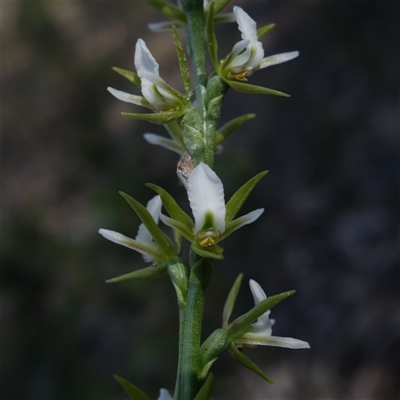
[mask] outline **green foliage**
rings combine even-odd
[[[259,181],[269,172],[267,171],[263,171],[251,179],[236,191],[226,205],[226,222],[229,222],[233,220],[245,201]]]
[[[141,87],[141,82],[140,78],[135,72],[123,69],[116,67],[111,68],[116,72],[124,77],[139,87]]]
[[[234,283],[229,293],[226,301],[224,307],[223,312],[222,327],[225,328],[227,327],[229,323],[229,319],[233,310],[234,306],[241,284],[243,277],[243,273],[241,273],[237,278]]]
[[[123,387],[132,400],[150,400],[142,391],[132,384],[126,380],[116,375],[114,375],[114,377]]]

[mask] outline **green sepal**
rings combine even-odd
[[[215,12],[214,0],[210,4],[206,24],[206,32],[208,49],[210,58],[214,67],[217,72],[219,72],[219,63],[217,53],[218,45],[214,29],[214,18]]]
[[[214,1],[211,3],[215,3],[215,14],[217,14],[225,7],[229,4],[231,0],[217,0],[219,1]]]
[[[226,301],[224,307],[223,312],[222,327],[225,328],[228,326],[230,317],[240,288],[243,277],[243,273],[241,273],[237,278],[234,283],[229,293]]]
[[[156,265],[148,267],[126,274],[120,276],[112,279],[106,280],[106,283],[117,283],[130,280],[143,280],[156,278],[166,273],[167,269],[166,263],[160,265]]]
[[[276,383],[270,378],[251,360],[240,350],[234,345],[236,344],[231,343],[229,347],[229,352],[234,359],[236,361],[243,366],[251,370],[263,378],[263,379],[272,384]]]
[[[194,399],[195,400],[209,400],[211,393],[213,385],[214,378],[212,373],[210,373],[207,377],[207,378],[204,384]]]
[[[116,375],[113,375],[114,377],[120,384],[125,390],[132,400],[150,400],[148,396],[143,393],[142,391],[132,384],[124,379]]]
[[[182,251],[182,236],[180,232],[178,230],[174,229],[173,228],[173,233],[175,244],[176,253],[177,255],[181,255]]]
[[[232,80],[226,79],[224,79],[227,84],[235,90],[242,93],[251,94],[260,94],[273,95],[283,97],[290,97],[290,95],[282,92],[267,88],[255,85],[252,85]]]
[[[183,211],[171,195],[167,191],[160,187],[154,184],[149,183],[145,185],[150,188],[160,195],[163,204],[165,208],[171,217],[187,226],[192,232],[195,225],[190,216]]]
[[[167,261],[175,256],[175,252],[173,244],[168,236],[160,229],[147,209],[140,203],[125,193],[123,192],[119,192],[134,210],[137,214],[153,238],[158,247],[167,259]]]
[[[139,87],[141,87],[141,80],[140,78],[135,72],[123,69],[116,67],[111,68],[116,72],[124,77]]]
[[[162,0],[144,0],[150,5],[159,11],[167,17],[173,20],[179,21],[180,22],[185,25],[187,20],[185,14],[182,9],[172,4],[170,4]]]
[[[166,111],[154,113],[129,113],[121,112],[122,115],[130,118],[142,120],[162,125],[169,123],[181,117],[185,113],[181,111]]]
[[[273,296],[269,297],[263,300],[256,305],[248,312],[240,316],[227,327],[230,333],[230,338],[233,340],[238,337],[245,333],[250,325],[262,315],[267,311],[276,305],[281,301],[294,294],[296,292],[294,290],[286,292]]]
[[[177,29],[174,25],[172,28],[175,45],[178,59],[181,77],[184,84],[186,94],[189,98],[191,95],[191,86],[190,75],[186,55],[181,42],[179,36]]]
[[[221,260],[224,258],[222,254],[224,249],[219,246],[216,244],[212,246],[208,247],[201,247],[197,242],[193,242],[191,246],[194,252],[202,257],[206,258],[210,258],[214,259]]]
[[[195,237],[192,231],[184,224],[179,221],[176,220],[165,215],[160,215],[160,219],[164,222],[163,223],[172,228],[176,230],[184,237],[190,242],[194,241]]]
[[[238,117],[233,119],[224,125],[219,129],[218,130],[216,134],[215,143],[216,146],[226,139],[232,132],[238,128],[245,122],[248,120],[256,117],[256,114],[252,113],[250,113]]]
[[[252,212],[247,214],[233,220],[226,223],[225,230],[221,235],[219,239],[219,240],[223,240],[237,230],[243,226],[248,224],[254,221],[256,219],[250,218],[249,220],[249,215],[253,214],[257,211],[259,211],[260,210],[255,210]],[[263,208],[262,211],[263,213]]]
[[[228,331],[220,328],[211,333],[209,337],[205,340],[200,349],[200,364],[201,368],[200,377],[207,375],[202,371],[208,366],[210,362],[218,358],[223,352],[227,350],[231,342]],[[208,371],[205,372],[208,373]]]
[[[171,137],[171,138],[184,148],[183,134],[182,130],[176,120],[171,122],[164,125],[164,126]]]
[[[256,185],[269,171],[263,171],[251,179],[247,182],[235,192],[226,205],[226,215],[225,219],[226,223],[227,223],[233,220],[240,209]]]
[[[180,258],[176,257],[168,263],[168,273],[174,286],[177,296],[179,306],[181,309],[186,307],[186,302],[188,287],[188,276],[187,269],[183,262]]]
[[[265,34],[274,28],[276,24],[274,23],[272,23],[257,29],[257,36],[259,40],[264,34]]]

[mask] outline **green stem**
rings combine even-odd
[[[196,262],[193,267],[190,274],[186,303],[186,307],[183,320],[183,328],[181,332],[181,336],[178,372],[175,394],[176,400],[193,400],[200,388],[201,382],[199,377],[201,333],[204,302],[204,293],[212,274],[212,264],[210,260],[198,257]]]
[[[181,3],[187,18],[186,32],[191,56],[193,61],[194,73],[195,77],[196,97],[199,111],[202,118],[204,121],[205,114],[204,93],[207,82],[206,61],[206,51],[204,34],[205,30],[205,22],[203,4],[203,0],[182,0]]]

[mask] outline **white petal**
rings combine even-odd
[[[158,145],[167,149],[175,152],[181,155],[183,155],[185,151],[178,143],[170,139],[151,133],[146,133],[143,135],[145,140],[149,143],[154,145]]]
[[[189,177],[187,190],[190,204],[195,220],[195,233],[199,232],[204,227],[206,214],[209,212],[214,216],[214,228],[221,233],[223,233],[225,229],[225,218],[226,210],[224,198],[224,191],[222,182],[213,170],[208,165],[201,163],[196,167],[194,168]]]
[[[142,39],[138,39],[135,50],[135,54],[134,61],[136,69],[140,78],[143,72],[147,72],[159,75],[159,65],[156,61],[147,47],[145,43]]]
[[[164,32],[172,29],[172,26],[175,24],[171,21],[163,21],[165,22],[154,23],[150,23],[147,25],[150,30],[154,32]]]
[[[158,399],[159,400],[173,400],[173,397],[169,394],[168,390],[161,388],[160,391],[160,395]]]
[[[258,319],[258,320],[249,327],[249,332],[254,333],[261,333],[266,336],[271,336],[272,332],[272,323],[269,318],[270,310],[268,310],[262,315]],[[266,294],[258,283],[251,279],[249,283],[255,304],[256,305],[267,298]]]
[[[242,38],[247,39],[251,41],[258,41],[256,23],[241,7],[236,6],[232,9],[235,14],[239,29],[242,33]]]
[[[146,254],[143,253],[143,249],[138,248],[135,244],[136,242],[132,239],[128,237],[117,232],[105,229],[100,229],[99,232],[103,237],[113,242],[118,244],[140,252],[141,252],[145,262],[154,262],[154,259]],[[149,244],[154,248],[154,252],[158,250],[154,247],[154,243]]]
[[[298,51],[295,51],[291,52],[283,53],[279,54],[270,56],[265,58],[261,60],[259,67],[260,69],[275,65],[286,62],[298,57],[299,56],[299,52]]]
[[[124,102],[130,103],[142,106],[149,107],[149,105],[147,101],[142,96],[138,96],[114,89],[115,88],[108,87],[107,90],[115,97],[120,100]]]
[[[238,42],[237,42],[232,49],[231,54],[232,58],[235,59],[250,43],[250,41],[248,40],[242,40]]]
[[[251,333],[246,333],[240,338],[234,341],[236,344],[259,345],[264,345],[268,346],[281,347],[293,349],[311,348],[307,342],[297,339],[288,337],[266,336],[261,334]]]
[[[158,224],[159,219],[159,215],[161,211],[162,205],[161,197],[157,195],[148,202],[146,207],[156,223]],[[154,242],[151,235],[143,223],[139,227],[138,233],[135,239],[139,242],[149,245],[154,246]]]

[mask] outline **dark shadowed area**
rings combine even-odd
[[[246,311],[253,305],[247,279],[256,279],[270,296],[294,288],[298,293],[273,308],[274,334],[308,340],[311,350],[290,350],[261,346],[247,352],[278,384],[271,385],[234,362],[227,353],[212,367],[216,377],[213,399],[280,400],[312,399],[341,400],[393,400],[399,398],[399,86],[399,7],[395,2],[323,1],[231,1],[242,6],[261,26],[274,22],[278,25],[262,39],[266,55],[299,50],[299,59],[255,73],[248,81],[292,94],[291,99],[229,92],[223,109],[221,124],[238,115],[253,112],[257,114],[226,141],[223,152],[216,156],[215,170],[224,182],[227,199],[242,184],[262,170],[269,170],[240,212],[265,207],[265,213],[257,222],[238,231],[224,243],[226,260],[217,263],[206,301],[204,337],[221,325],[223,303],[238,273],[246,274],[233,316]],[[164,18],[142,1],[66,2],[2,2],[2,59],[3,195],[1,387],[3,400],[120,400],[128,398],[111,376],[117,374],[137,385],[154,400],[161,386],[173,391],[177,358],[178,315],[174,290],[167,276],[138,283],[106,284],[104,280],[144,267],[141,255],[105,240],[96,232],[103,227],[135,237],[140,220],[118,193],[120,189],[145,204],[154,193],[143,184],[150,181],[168,190],[189,211],[187,198],[175,175],[177,155],[143,141],[143,132],[165,134],[163,127],[122,117],[120,111],[141,112],[140,107],[119,102],[106,91],[107,85],[139,95],[135,86],[111,70],[112,65],[131,70],[136,39],[143,38],[160,65],[161,76],[174,87],[182,89],[171,33],[152,34],[145,25]],[[235,23],[216,27],[221,59],[241,37]]]

